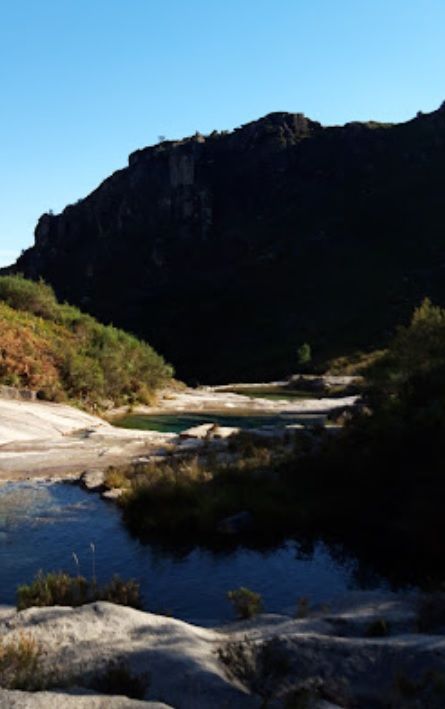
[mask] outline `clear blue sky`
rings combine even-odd
[[[445,0],[0,0],[0,263],[10,261],[17,251],[31,244],[38,215],[51,208],[56,212],[90,191],[111,172],[125,165],[130,151],[157,141],[159,134],[173,139],[201,130],[230,129],[274,110],[298,111],[327,125],[354,120],[404,121],[420,110],[433,111],[445,98]]]

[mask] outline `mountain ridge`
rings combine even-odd
[[[7,271],[47,280],[60,296],[97,316],[146,338],[176,366],[179,377],[202,381],[279,376],[295,369],[296,351],[301,342],[308,341],[319,360],[353,349],[379,346],[425,295],[444,303],[443,269],[445,262],[445,212],[442,187],[445,177],[445,102],[438,110],[396,125],[370,122],[325,127],[299,113],[274,112],[231,131],[161,142],[130,153],[128,166],[112,174],[89,195],[57,215],[43,214],[36,227],[35,242]]]

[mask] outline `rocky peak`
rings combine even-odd
[[[132,153],[128,167],[113,174],[86,198],[57,215],[43,215],[37,225],[35,246],[24,253],[13,269],[33,277],[42,277],[51,283],[60,297],[80,306],[100,318],[133,331],[148,340],[176,366],[179,376],[203,381],[278,377],[294,369],[297,347],[307,341],[319,357],[349,348],[381,345],[394,325],[404,319],[425,294],[445,304],[445,288],[442,267],[445,257],[442,235],[445,229],[442,186],[445,181],[445,107],[402,124],[354,123],[326,128],[298,113],[275,112],[228,132],[216,132],[163,142]]]

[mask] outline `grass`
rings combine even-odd
[[[290,518],[295,512],[295,498],[290,499],[288,487],[280,477],[278,468],[289,452],[282,444],[278,445],[265,441],[254,440],[247,434],[242,434],[229,445],[228,458],[226,462],[219,461],[210,454],[206,457],[188,456],[171,456],[160,462],[136,464],[109,469],[104,482],[109,488],[119,487],[125,490],[118,503],[122,506],[124,520],[133,532],[144,538],[155,535],[173,538],[178,535],[182,538],[193,539],[206,543],[222,534],[218,529],[220,524],[225,518],[244,511],[251,513],[254,530],[245,532],[261,536],[259,530],[264,529],[265,534],[289,527]]]
[[[0,323],[1,341],[0,364],[0,384],[26,388],[36,391],[40,398],[55,401],[70,401],[90,409],[101,409],[111,405],[130,404],[135,402],[152,403],[156,390],[172,378],[172,370],[150,346],[122,330],[101,324],[92,317],[69,305],[58,303],[51,288],[43,283],[35,283],[18,276],[2,276],[0,280]]]
[[[20,633],[17,638],[10,640],[0,639],[0,687],[8,689],[33,690],[42,688],[42,679],[39,671],[39,667],[42,651],[39,645],[30,634]]]
[[[44,574],[40,571],[31,583],[20,586],[17,591],[17,609],[20,611],[30,607],[63,606],[79,606],[100,600],[122,605],[130,606],[138,609],[142,607],[139,586],[134,580],[125,581],[116,575],[106,584],[102,586],[97,585],[95,581],[88,581],[83,575],[72,576],[64,572],[55,572]]]
[[[365,374],[370,367],[376,365],[386,354],[386,350],[375,350],[368,352],[356,351],[349,355],[340,356],[327,362],[327,373],[332,375],[351,376],[359,376]]]
[[[80,675],[51,670],[43,665],[44,650],[31,634],[21,631],[14,639],[0,639],[0,688],[31,692],[63,688],[84,686],[102,694],[111,695],[121,695],[136,699],[144,699],[149,685],[149,673],[134,674],[127,664],[120,660],[111,661],[105,668],[90,673],[86,671]]]

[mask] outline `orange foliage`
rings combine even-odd
[[[27,322],[27,317],[17,318],[12,318],[10,313],[5,312],[6,305],[0,309],[0,379],[6,383],[23,386],[34,390],[59,388],[59,378],[58,365],[59,361],[54,344],[49,337],[35,331],[31,322]]]

